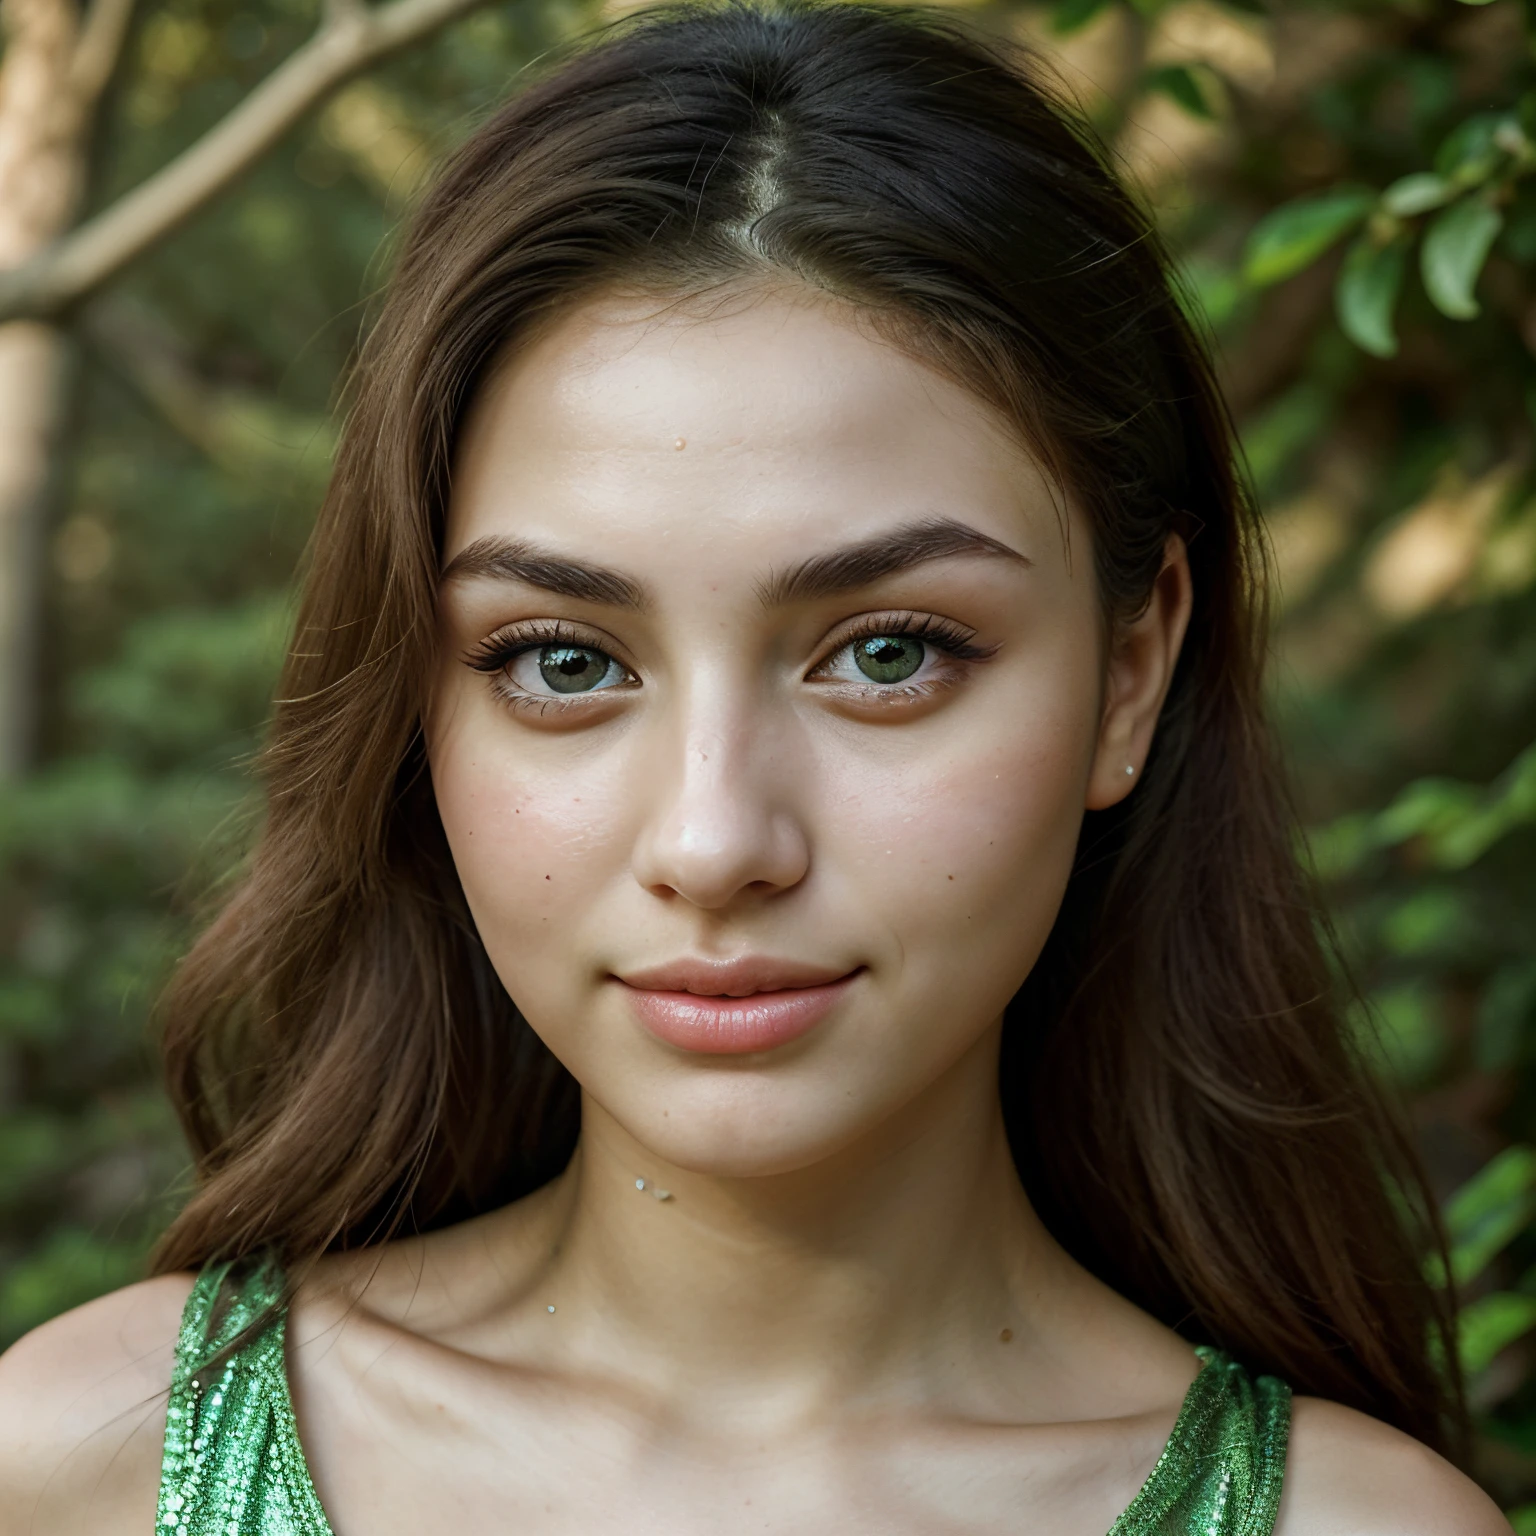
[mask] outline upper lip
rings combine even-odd
[[[854,968],[828,966],[780,958],[749,956],[725,962],[686,958],[626,973],[618,978],[627,985],[642,990],[684,992],[698,995],[739,996],[816,986],[838,981],[851,974]]]

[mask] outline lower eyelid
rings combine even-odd
[[[856,683],[850,680],[836,679],[825,685],[832,696],[847,702],[879,708],[896,708],[921,701],[955,688],[963,680],[956,672],[938,672],[899,684]]]

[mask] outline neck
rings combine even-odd
[[[585,1103],[581,1147],[551,1197],[552,1255],[529,1299],[542,1311],[554,1305],[562,1330],[582,1352],[636,1372],[671,1397],[685,1384],[688,1398],[718,1414],[733,1397],[757,1416],[800,1418],[851,1400],[946,1396],[951,1377],[995,1356],[1005,1337],[1013,1363],[1030,1352],[1043,1304],[1066,1262],[1034,1216],[1014,1173],[995,1090],[998,1032],[992,1033],[915,1102],[854,1144],[799,1170],[767,1176],[725,1178],[665,1165],[593,1102]]]

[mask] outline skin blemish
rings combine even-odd
[[[1007,1328],[1003,1328],[1000,1333],[999,1337],[1001,1342],[1008,1343],[1012,1341],[1013,1337],[1013,1333],[1011,1329]]]

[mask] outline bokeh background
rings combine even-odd
[[[329,0],[88,0],[3,0],[0,11],[0,474],[0,1346],[59,1311],[133,1279],[186,1181],[185,1154],[156,1081],[150,1006],[212,883],[236,866],[260,815],[248,775],[285,636],[294,573],[328,469],[338,389],[390,260],[392,238],[422,179],[539,57],[616,13],[585,0]],[[1183,262],[1190,306],[1210,329],[1272,533],[1277,599],[1273,693],[1315,859],[1363,994],[1362,1037],[1406,1091],[1452,1230],[1483,1477],[1523,1532],[1536,1533],[1536,486],[1536,0],[1058,0],[1058,4],[974,6],[978,22],[1033,41],[1120,156]]]

